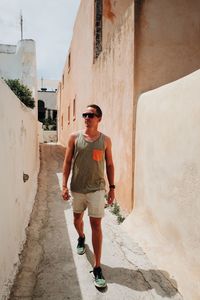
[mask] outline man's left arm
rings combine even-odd
[[[109,184],[109,189],[108,198],[107,200],[108,204],[112,204],[115,198],[114,181],[114,166],[112,156],[112,145],[111,141],[109,137],[106,137],[105,144],[105,153],[106,167],[106,171]]]

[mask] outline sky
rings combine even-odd
[[[43,76],[43,78],[49,80],[60,80],[63,72],[64,66],[71,40],[73,31],[73,27],[80,2],[80,0],[0,0],[0,44],[11,44],[16,45],[21,38],[20,21],[20,11],[22,11],[23,19],[23,39],[31,39],[35,40],[36,44],[37,70],[39,80]]]

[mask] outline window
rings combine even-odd
[[[62,114],[61,121],[61,128],[63,131],[63,116]]]
[[[45,104],[43,100],[38,100],[38,119],[40,122],[44,122],[45,116]]]
[[[68,107],[68,126],[70,123],[70,104]]]
[[[64,88],[64,73],[62,76],[62,88]]]
[[[53,120],[55,120],[56,122],[57,118],[57,110],[53,110]]]
[[[97,59],[102,50],[102,31],[103,13],[103,0],[95,0],[94,3],[94,60]]]
[[[73,121],[77,120],[76,119],[76,98],[74,98],[73,103]]]
[[[69,53],[68,58],[68,74],[70,72],[71,64],[71,53]]]

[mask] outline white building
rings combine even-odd
[[[17,45],[12,45],[0,44],[0,77],[7,79],[18,79],[32,91],[32,94],[35,100],[35,104],[34,113],[37,114],[37,82],[36,59],[36,50],[35,41],[31,39],[26,39],[24,40],[20,40]]]

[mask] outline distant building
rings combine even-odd
[[[54,129],[54,131],[57,127],[56,125],[57,123],[57,91],[56,87],[57,85],[57,81],[49,80],[43,80],[42,78],[41,82],[39,81],[38,81],[40,87],[40,90],[38,90],[38,120],[43,123],[44,127],[44,129]]]
[[[35,107],[33,111],[37,114],[37,82],[36,77],[37,79],[36,73],[37,75],[36,66],[36,50],[35,41],[31,39],[24,39],[26,40],[21,40],[15,45],[0,44],[0,77],[7,79],[18,79],[32,91],[32,94],[35,100]]]

